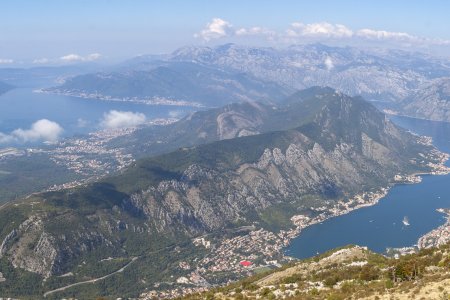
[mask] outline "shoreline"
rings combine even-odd
[[[191,102],[182,100],[178,100],[170,99],[162,97],[143,98],[133,97],[123,97],[123,98],[104,95],[96,93],[79,92],[63,91],[49,91],[45,89],[35,89],[32,93],[41,93],[45,94],[66,96],[70,97],[74,97],[84,99],[101,101],[114,102],[130,103],[143,105],[164,106],[194,107],[195,108],[204,108],[205,106],[199,103],[195,102]]]
[[[408,115],[399,113],[399,112],[388,109],[378,109],[381,111],[385,114],[389,116],[394,116],[407,118],[418,119],[416,120],[435,122],[442,122],[450,124],[450,121],[445,120],[441,120],[429,119],[421,117]]]
[[[439,163],[435,164],[429,162],[428,166],[433,169],[427,172],[412,173],[408,175],[402,176],[401,180],[397,180],[399,175],[394,176],[394,181],[387,186],[380,188],[374,192],[365,192],[356,195],[347,202],[339,201],[332,207],[324,210],[324,212],[313,218],[310,218],[304,215],[296,215],[291,218],[292,223],[297,226],[293,229],[289,230],[287,235],[289,243],[283,247],[289,246],[291,240],[292,240],[300,235],[302,230],[308,227],[322,222],[329,219],[347,214],[358,209],[375,205],[386,196],[390,189],[397,185],[406,184],[419,184],[422,180],[421,176],[433,176],[446,175],[450,174],[450,168],[444,164],[450,159],[450,154],[438,150],[432,154],[439,155]],[[448,240],[450,240],[450,209],[448,209],[448,215],[446,223],[419,238],[418,243],[423,238],[429,234],[435,233],[436,230],[443,231],[448,230],[449,233]],[[342,205],[347,209],[341,210],[337,209]],[[403,247],[408,249],[416,245]],[[356,203],[355,207],[350,205]],[[283,256],[289,257],[283,253]],[[331,212],[331,215],[326,214]]]
[[[390,189],[399,183],[394,182],[388,186],[380,188],[373,192],[366,192],[356,195],[347,202],[339,201],[330,208],[323,208],[322,212],[313,218],[303,215],[294,215],[291,220],[295,227],[289,230],[281,230],[277,232],[271,232],[262,228],[255,229],[242,236],[227,238],[217,243],[215,247],[211,247],[212,241],[199,237],[194,244],[198,247],[203,247],[211,250],[197,261],[196,265],[191,267],[188,274],[177,278],[177,285],[170,289],[158,290],[156,284],[154,289],[148,292],[143,292],[138,299],[145,300],[156,298],[165,299],[170,299],[208,290],[204,283],[208,283],[209,277],[217,272],[231,272],[239,274],[245,278],[257,270],[268,267],[280,267],[284,264],[294,261],[301,260],[286,254],[286,247],[290,245],[291,241],[300,235],[305,228],[325,221],[329,219],[347,214],[358,209],[375,205],[386,196]],[[248,267],[242,267],[238,266],[239,261],[254,261],[259,255],[264,262],[263,266],[255,264]],[[389,249],[403,255],[415,250],[411,247]],[[450,209],[447,223],[432,232],[442,228],[447,225],[450,240]],[[259,247],[254,244],[255,240],[259,241]],[[233,249],[240,249],[237,254]],[[433,175],[429,172],[422,175]],[[420,182],[409,182],[407,185]],[[246,251],[248,246],[251,251]],[[271,245],[268,250],[267,245]]]
[[[425,234],[418,239],[417,246],[418,249],[425,249],[433,247],[438,247],[441,245],[445,244],[450,241],[450,208],[440,208],[435,210],[445,215],[446,222],[442,225],[436,228]]]

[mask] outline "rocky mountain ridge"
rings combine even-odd
[[[142,63],[130,69],[121,67],[111,72],[94,73],[76,76],[68,79],[60,86],[43,89],[44,92],[56,93],[88,98],[99,99],[109,101],[125,101],[157,105],[169,105],[203,107],[219,107],[225,104],[241,101],[264,101],[268,102],[288,95],[292,90],[274,83],[258,79],[248,74],[224,70],[194,62],[154,61],[147,63]]]
[[[216,122],[212,132],[223,140],[180,148],[172,152],[139,160],[119,175],[77,188],[32,195],[26,199],[7,204],[0,209],[1,264],[7,272],[2,270],[8,295],[20,296],[17,291],[38,297],[45,292],[59,287],[114,272],[136,258],[142,262],[107,280],[120,280],[114,285],[91,285],[92,290],[68,289],[51,295],[57,296],[102,294],[106,295],[131,296],[157,282],[168,280],[178,269],[177,264],[188,257],[194,258],[202,253],[193,245],[192,240],[205,235],[214,235],[243,226],[250,226],[275,231],[293,227],[290,218],[295,215],[315,216],[314,207],[331,207],[339,201],[344,201],[363,191],[370,191],[392,184],[395,175],[432,171],[432,163],[440,163],[440,153],[419,138],[395,126],[382,113],[361,98],[348,96],[327,88],[315,88],[301,92],[286,100],[286,107],[275,108],[261,104],[238,105],[253,110],[253,114],[240,116],[247,121],[232,122],[226,131],[218,130],[225,118],[217,118],[224,112],[215,110],[210,114],[202,113]],[[17,289],[17,285],[28,281],[27,288]],[[253,134],[242,136],[242,130],[252,130]],[[279,218],[267,218],[269,210]],[[286,122],[278,122],[283,117]]]
[[[149,56],[141,56],[99,73],[77,76],[69,79],[62,85],[45,91],[106,100],[140,101],[144,103],[216,107],[238,101],[268,101],[276,102],[294,91],[316,86],[328,86],[347,94],[354,96],[360,95],[370,100],[376,100],[375,105],[380,108],[394,110],[406,115],[443,121],[450,121],[447,100],[449,95],[445,88],[440,88],[450,75],[450,64],[449,60],[411,51],[371,49],[363,49],[348,47],[332,47],[321,44],[295,45],[286,48],[254,47],[231,44],[227,44],[214,47],[198,46],[183,47],[168,55],[159,57]]]
[[[419,53],[396,50],[361,49],[348,47],[332,47],[320,44],[302,45],[296,45],[283,49],[248,47],[232,44],[228,44],[215,47],[184,47],[172,53],[170,59],[178,61],[193,61],[222,68],[248,73],[260,79],[276,82],[282,85],[297,89],[302,89],[317,85],[331,87],[350,95],[361,95],[369,100],[373,99],[384,102],[373,102],[381,108],[394,108],[402,114],[442,121],[449,121],[447,103],[448,94],[443,88],[439,94],[434,90],[433,86],[439,86],[441,81],[446,80],[450,73],[450,65],[448,60],[433,57]],[[436,99],[430,102],[430,98]],[[434,110],[433,114],[428,110]]]

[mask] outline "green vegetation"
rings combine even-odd
[[[61,184],[75,180],[81,177],[64,167],[59,166],[50,160],[47,154],[33,154],[33,156],[22,156],[4,160],[0,160],[0,204],[23,196],[33,192],[37,192],[56,184]]]
[[[201,257],[203,250],[192,246],[191,238],[209,233],[220,239],[225,229],[256,224],[272,231],[290,227],[290,216],[299,212],[314,213],[308,208],[327,205],[346,196],[387,185],[393,175],[411,168],[419,169],[423,166],[412,166],[409,160],[417,156],[418,152],[406,150],[410,146],[419,151],[415,139],[408,134],[402,141],[384,129],[384,117],[369,104],[359,99],[337,96],[330,90],[324,89],[323,97],[316,98],[314,89],[299,94],[288,100],[283,113],[276,111],[267,120],[288,128],[278,127],[260,134],[230,139],[178,149],[172,152],[139,160],[122,173],[87,185],[59,191],[36,194],[26,199],[14,201],[0,210],[0,238],[1,242],[14,229],[19,232],[9,243],[23,251],[24,255],[33,253],[43,232],[52,237],[47,242],[59,255],[52,276],[43,283],[41,276],[25,272],[17,272],[11,269],[11,257],[15,253],[10,246],[4,258],[6,282],[30,280],[31,295],[35,295],[73,283],[89,280],[113,273],[135,258],[132,267],[98,282],[75,287],[53,294],[55,298],[65,297],[90,298],[94,296],[135,297],[159,281],[159,289],[169,288],[175,277],[187,275],[178,266],[179,262]],[[245,166],[247,172],[264,172],[251,165],[259,160],[265,149],[279,148],[284,154],[291,143],[297,145],[306,155],[321,155],[319,147],[330,151],[345,144],[349,145],[351,153],[364,161],[357,179],[366,184],[351,185],[331,180],[324,180],[309,190],[292,192],[285,196],[274,188],[254,186],[258,193],[275,194],[277,199],[267,202],[263,209],[256,209],[246,198],[239,199],[245,207],[234,207],[228,216],[221,211],[221,202],[230,201],[228,195],[240,193],[233,184],[241,166]],[[292,274],[278,284],[304,284],[305,280],[322,283],[328,288],[342,283],[346,292],[350,293],[356,285],[378,284],[384,288],[392,283],[420,278],[424,271],[420,258],[413,261],[401,260],[396,266],[382,257],[367,253],[367,264],[340,269],[338,265],[331,265],[318,272],[311,271],[307,274]],[[396,163],[383,166],[361,154],[361,137],[363,133],[389,148]],[[9,184],[30,182],[37,173],[27,173],[36,168],[43,172],[54,170],[43,157],[30,164],[25,158],[16,162],[23,176],[13,180]],[[243,291],[260,289],[254,279],[268,275],[263,271],[258,276],[233,285]],[[198,165],[215,176],[194,173],[194,179],[182,177],[190,165]],[[15,289],[17,282],[2,289],[6,296],[17,297],[23,295]],[[202,196],[187,198],[184,185],[197,188],[202,191]],[[18,226],[31,217],[36,224],[31,233]],[[234,276],[225,272],[218,273],[215,280],[221,284]],[[325,176],[326,164],[317,163],[312,171]],[[199,215],[203,204],[211,205],[212,214]],[[265,298],[274,298],[273,291],[263,290]],[[50,182],[60,175],[59,170],[47,177]],[[173,180],[178,182],[167,183],[167,189],[158,187],[161,182]],[[334,299],[341,297],[341,291],[326,295]],[[421,145],[420,152],[426,152],[430,147]],[[317,289],[317,295],[323,299],[323,290]],[[288,116],[283,123],[280,118],[288,111]],[[436,264],[442,263],[442,259],[434,258]],[[195,209],[187,210],[197,201]],[[2,170],[9,170],[5,165],[0,165]],[[227,287],[216,291],[227,292]],[[287,168],[280,171],[288,173]]]
[[[289,292],[289,299],[357,299],[371,296],[377,299],[388,292],[394,299],[396,294],[404,294],[409,293],[410,298],[416,296],[420,293],[428,294],[425,288],[431,284],[442,282],[450,279],[450,244],[436,248],[424,249],[415,254],[402,256],[398,259],[389,258],[364,250],[350,246],[333,250],[312,259],[304,260],[288,266],[251,277],[224,287],[213,289],[206,293],[187,296],[182,299],[205,299],[206,294],[212,299],[253,299],[258,296],[264,299],[277,299],[276,294]],[[436,288],[442,299],[446,299],[449,287],[443,283]],[[332,256],[343,249],[349,249],[347,256]],[[351,262],[365,262],[360,265]],[[319,284],[312,288],[311,284]]]

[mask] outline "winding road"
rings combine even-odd
[[[94,283],[98,281],[103,280],[118,273],[121,273],[131,264],[139,258],[137,257],[133,257],[131,261],[127,264],[118,270],[102,277],[97,278],[81,282],[79,282],[65,286],[60,288],[45,292],[43,297],[46,297],[51,294],[62,291],[66,290],[66,289],[80,285],[91,283]]]

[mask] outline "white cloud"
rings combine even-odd
[[[82,56],[77,54],[70,54],[60,57],[60,60],[67,62],[88,62],[97,60],[101,58],[101,54],[97,53],[93,53],[86,56]]]
[[[146,116],[142,113],[137,113],[126,111],[122,111],[112,110],[107,113],[105,113],[101,121],[101,125],[103,128],[112,129],[131,127],[137,126],[142,124],[146,122]]]
[[[205,41],[209,41],[213,39],[216,39],[232,35],[234,34],[233,30],[233,26],[228,22],[220,18],[214,18],[211,22],[206,25],[206,26],[201,32],[194,35],[195,37],[204,39]]]
[[[62,56],[60,59],[64,61],[71,62],[79,61],[83,61],[83,57],[77,54],[67,54],[69,55]]]
[[[256,26],[255,27],[247,28],[241,28],[235,31],[235,35],[240,36],[265,36],[269,37],[271,36],[275,36],[278,34],[274,31],[266,28]]]
[[[324,62],[325,66],[326,66],[327,70],[330,70],[334,68],[334,64],[331,58],[332,57],[327,56]]]
[[[382,30],[362,29],[357,31],[356,36],[369,39],[384,40],[392,40],[411,41],[419,39],[419,38],[403,32],[391,32]]]
[[[170,118],[180,118],[183,114],[183,112],[182,111],[174,110],[170,110],[168,114]]]
[[[365,42],[384,42],[391,44],[405,45],[405,43],[412,44],[419,46],[446,46],[450,45],[450,40],[420,37],[408,33],[382,30],[377,30],[368,28],[360,29],[353,29],[341,24],[334,24],[327,22],[307,23],[297,22],[291,23],[289,27],[283,31],[277,31],[262,27],[256,26],[246,28],[244,27],[236,29],[230,22],[219,18],[214,18],[206,27],[194,36],[202,39],[208,42],[215,39],[226,38],[246,38],[250,37],[261,38],[268,41],[274,41],[278,43],[292,43],[318,41],[328,41],[330,38],[336,41],[343,40],[346,42],[354,42],[358,43]]]
[[[78,118],[77,121],[77,127],[82,128],[83,128],[89,125],[90,122],[84,119],[80,118]]]
[[[10,59],[0,59],[0,64],[10,64],[14,63],[14,60]]]
[[[48,141],[53,142],[58,140],[64,129],[57,123],[46,119],[41,119],[32,124],[29,129],[22,129],[20,128],[15,130],[9,134],[0,133],[0,143],[17,142],[27,142],[44,141]]]
[[[13,141],[15,139],[10,135],[8,135],[0,132],[0,144],[9,143]]]
[[[347,38],[353,36],[353,31],[345,26],[341,24],[331,24],[326,22],[306,24],[296,22],[291,24],[290,28],[286,32],[289,37],[316,37],[339,38]]]
[[[50,60],[47,58],[39,58],[41,59],[37,59],[33,60],[33,64],[45,64],[50,63]]]
[[[94,61],[99,59],[103,56],[99,53],[94,53],[87,55],[85,58],[86,61]]]

